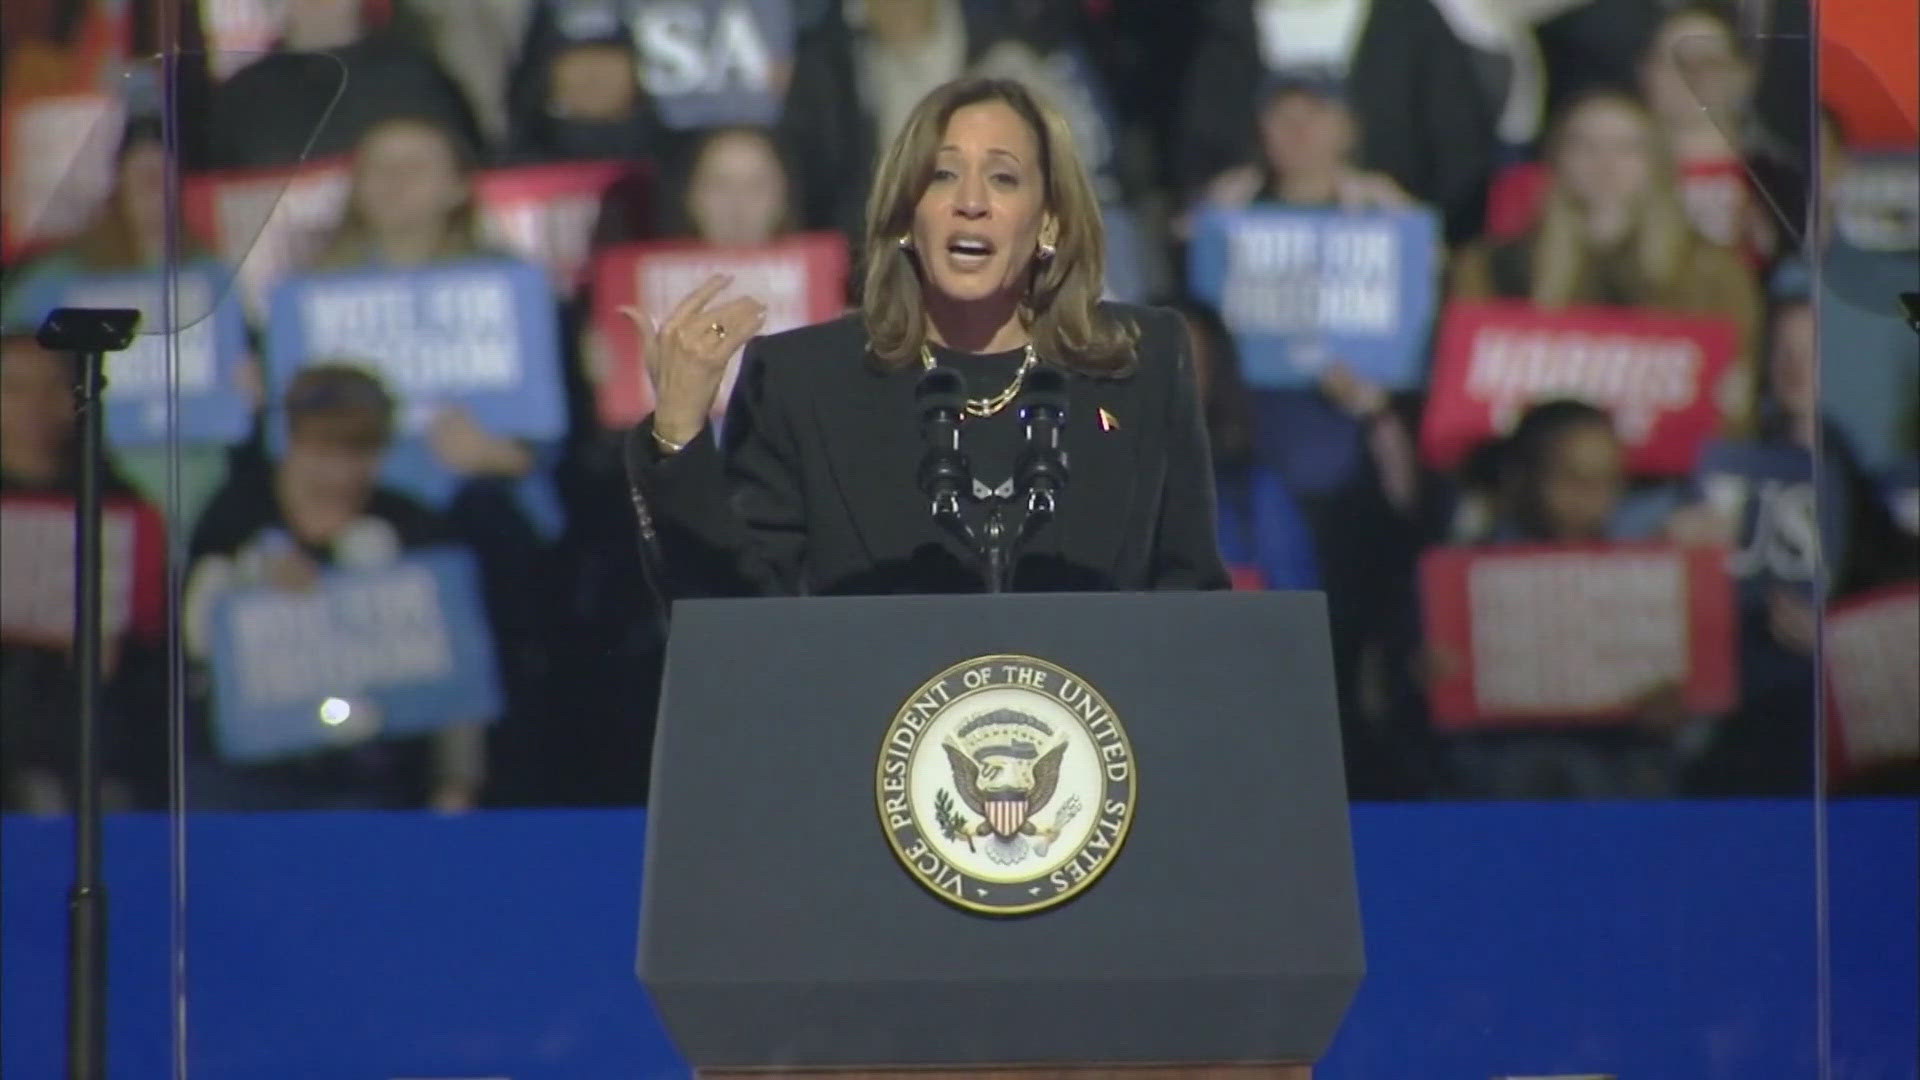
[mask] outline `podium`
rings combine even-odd
[[[701,1076],[1122,1078],[1128,1080],[1303,1078],[1331,1041],[1364,972],[1331,655],[1320,593],[1033,594],[696,601],[676,604],[656,737],[636,968],[669,1035]]]

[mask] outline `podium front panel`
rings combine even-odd
[[[994,1063],[1311,1061],[1326,1047],[1358,983],[1363,965],[1325,607],[1318,593],[1030,595],[711,601],[677,605],[654,761],[639,969],[681,1051],[697,1066],[956,1065]],[[1138,785],[1129,834],[1102,877],[1063,905],[1028,915],[988,916],[947,903],[910,875],[889,844],[876,803],[876,767],[891,720],[927,680],[960,662],[997,653],[1030,656],[1071,671],[1104,696],[1130,738]]]

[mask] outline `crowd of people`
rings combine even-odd
[[[1110,227],[1108,293],[1174,307],[1186,317],[1212,443],[1221,546],[1240,587],[1326,591],[1351,793],[1368,799],[1773,795],[1914,785],[1913,717],[1864,716],[1882,750],[1842,773],[1816,721],[1823,688],[1817,625],[1834,605],[1904,596],[1920,576],[1908,491],[1920,450],[1920,339],[1899,323],[1892,296],[1918,288],[1913,249],[1826,227],[1860,155],[1842,109],[1807,116],[1806,4],[1687,5],[1659,0],[657,0],[286,0],[244,8],[272,14],[255,57],[222,52],[234,5],[206,2],[180,31],[200,51],[172,80],[177,126],[123,78],[120,135],[98,207],[72,233],[13,251],[0,301],[0,496],[21,505],[74,494],[79,466],[70,359],[34,344],[32,326],[79,284],[186,266],[237,292],[230,246],[173,225],[164,177],[251,176],[339,161],[345,191],[313,249],[274,273],[284,281],[530,263],[485,226],[478,190],[488,170],[611,162],[640,167],[646,197],[610,189],[587,231],[594,252],[674,240],[680,250],[740,253],[823,236],[858,252],[873,156],[928,90],[969,72],[1023,79],[1066,110]],[[666,620],[646,575],[621,464],[615,381],[645,377],[617,362],[606,276],[572,281],[548,265],[550,312],[518,323],[553,337],[553,366],[525,365],[524,396],[562,403],[559,423],[519,425],[506,410],[413,403],[374,358],[286,345],[292,320],[312,339],[315,303],[245,304],[241,359],[221,375],[246,421],[233,439],[124,439],[112,446],[105,491],[134,538],[107,548],[135,615],[109,619],[106,769],[115,806],[163,808],[175,778],[196,810],[643,803]],[[1187,259],[1205,218],[1252,209],[1431,216],[1437,303],[1665,314],[1728,327],[1729,359],[1711,387],[1713,429],[1701,445],[1788,464],[1752,490],[1819,492],[1770,519],[1697,468],[1648,468],[1606,402],[1542,393],[1444,467],[1425,445],[1429,386],[1388,385],[1334,356],[1293,386],[1265,379],[1231,310],[1199,298]],[[1603,551],[1723,550],[1725,688],[1687,669],[1564,714],[1439,703],[1491,630],[1439,640],[1429,558],[1437,549]],[[463,695],[431,722],[356,726],[367,705],[325,697],[316,735],[267,748],[228,729],[246,687],[231,623],[236,595],[312,595],[321,581],[448,549],[465,553],[482,619],[489,694]],[[75,709],[70,623],[32,630],[10,613],[1,664],[6,808],[57,812],[68,806]],[[30,552],[9,534],[7,582],[71,572],[71,551]],[[173,553],[174,581],[133,581],[149,516]],[[832,311],[859,296],[855,264],[832,288]],[[42,30],[73,35],[86,19],[66,14]],[[9,89],[27,69],[10,37]],[[1575,648],[1552,662],[1596,666]],[[1436,313],[1421,348],[1439,350]]]

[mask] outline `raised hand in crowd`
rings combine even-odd
[[[264,557],[261,563],[261,578],[272,588],[287,592],[304,593],[313,591],[319,585],[320,569],[313,559],[296,549],[287,549]]]
[[[477,423],[465,409],[449,407],[436,415],[429,429],[429,439],[435,454],[448,469],[462,476],[523,476],[534,467],[533,456],[526,446],[516,440],[491,434]]]
[[[759,299],[743,296],[709,307],[733,280],[730,275],[716,274],[679,302],[663,322],[656,324],[638,302],[620,309],[621,313],[633,321],[645,339],[644,354],[655,397],[654,432],[660,442],[681,446],[698,436],[712,412],[732,358],[764,325],[768,309]]]

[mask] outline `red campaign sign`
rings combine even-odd
[[[1588,307],[1544,310],[1525,302],[1450,302],[1443,312],[1420,438],[1422,457],[1436,469],[1453,469],[1480,443],[1505,434],[1529,405],[1560,397],[1578,398],[1609,410],[1626,449],[1630,469],[1641,474],[1683,475],[1693,470],[1700,443],[1718,433],[1724,413],[1720,397],[1739,339],[1732,320],[1625,308]]]
[[[182,203],[188,231],[208,241],[223,262],[238,266],[236,285],[253,320],[264,321],[268,296],[275,285],[316,258],[329,235],[338,227],[345,210],[352,178],[347,158],[337,157],[286,168],[225,171],[188,176],[182,183]]]
[[[1428,689],[1435,726],[1452,732],[1523,726],[1605,725],[1631,720],[1631,703],[1664,685],[1678,686],[1686,710],[1697,715],[1724,712],[1736,701],[1735,602],[1724,548],[1642,544],[1440,547],[1423,556],[1420,573],[1426,640],[1435,665]]]
[[[1874,765],[1920,761],[1920,654],[1920,583],[1885,588],[1834,604],[1827,613],[1822,648],[1829,718],[1830,771],[1838,778]]]
[[[0,639],[12,644],[64,649],[72,643],[75,607],[75,501],[71,496],[10,493],[0,498]],[[123,498],[108,498],[102,509],[102,627],[108,640],[129,633],[147,640],[159,640],[165,629],[166,552],[164,526],[158,512],[145,503]]]
[[[0,260],[11,264],[72,238],[86,225],[114,184],[114,159],[123,124],[124,107],[115,97],[95,91],[15,97],[0,105],[0,242]]]
[[[628,217],[643,212],[645,173],[638,165],[621,162],[585,162],[492,169],[478,175],[474,193],[488,241],[549,270],[564,294],[571,295],[583,284],[590,267],[593,235],[605,198],[625,199]]]
[[[772,334],[836,317],[846,310],[847,244],[839,233],[800,234],[765,247],[746,249],[718,248],[695,241],[642,241],[608,248],[596,258],[592,292],[593,322],[597,339],[588,360],[595,374],[601,424],[614,429],[635,423],[653,410],[652,390],[645,369],[641,336],[619,309],[638,300],[648,315],[660,320],[713,273],[732,274],[733,284],[715,303],[743,294],[759,298],[768,308],[763,334]],[[740,360],[737,354],[717,401],[723,410]]]

